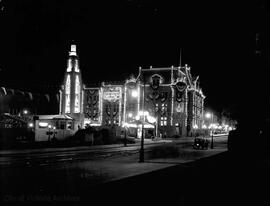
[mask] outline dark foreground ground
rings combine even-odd
[[[157,205],[247,205],[268,205],[270,188],[270,167],[269,158],[259,157],[254,158],[252,155],[243,155],[237,158],[229,156],[226,151],[217,155],[195,161],[189,163],[181,164],[164,169],[112,182],[97,186],[90,186],[86,183],[81,183],[66,180],[66,182],[56,179],[53,181],[52,194],[56,195],[54,200],[46,200],[46,195],[40,197],[33,194],[33,196],[28,196],[26,201],[24,197],[16,196],[17,200],[11,199],[15,196],[9,196],[2,197],[2,202],[5,205],[16,203],[16,205],[41,205],[40,198],[45,198],[43,202],[47,205]],[[18,182],[17,188],[25,188],[27,191],[28,185],[22,185]],[[70,174],[70,179],[72,179],[72,174]],[[39,191],[39,196],[43,192]],[[2,192],[6,189],[1,188]],[[48,180],[44,179],[44,182]]]
[[[225,152],[217,155],[190,163],[176,166],[150,173],[104,185],[97,190],[93,199],[97,203],[122,205],[126,205],[130,203],[137,205],[147,204],[153,205],[157,204],[166,205],[219,205],[223,204],[228,205],[264,205],[270,203],[270,168],[269,160],[261,158],[260,160],[250,157],[241,157],[237,158],[229,156],[227,152]]]

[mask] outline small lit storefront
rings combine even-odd
[[[46,141],[59,140],[63,140],[75,134],[76,130],[74,119],[70,117],[67,115],[38,115],[33,125],[34,126],[35,136],[35,141]]]

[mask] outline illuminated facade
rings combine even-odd
[[[78,121],[75,122],[79,125],[82,125],[83,117],[83,110],[81,109],[83,106],[83,97],[82,84],[81,75],[79,67],[79,61],[76,49],[76,45],[71,45],[67,62],[67,67],[64,78],[64,83],[60,91],[60,104],[59,106],[60,114],[66,114],[72,117]]]
[[[78,61],[78,57],[76,51],[76,46],[72,45],[69,54],[68,64],[63,85],[60,91],[61,100],[60,107],[60,113],[70,115],[76,119],[79,124],[83,127],[88,124],[92,126],[110,127],[114,126],[120,130],[125,127],[128,128],[129,132],[139,137],[143,126],[146,137],[154,136],[161,137],[170,137],[174,135],[185,136],[190,134],[196,130],[201,130],[203,125],[204,103],[205,98],[199,85],[198,77],[194,78],[191,76],[190,69],[187,65],[182,67],[152,68],[145,69],[139,68],[138,77],[132,77],[120,83],[103,83],[99,86],[90,88],[83,86]]]

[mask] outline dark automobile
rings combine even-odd
[[[194,139],[193,148],[196,149],[207,149],[209,144],[209,140],[203,137],[197,137]]]

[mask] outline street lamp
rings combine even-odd
[[[141,146],[139,156],[139,163],[145,162],[144,161],[144,127],[145,117],[145,113],[144,109],[145,110],[144,106],[145,102],[145,76],[143,73],[143,91],[142,100],[143,98],[142,105],[143,117],[142,126],[141,141]]]
[[[213,130],[212,128],[211,137],[211,144],[210,148],[213,149]]]
[[[52,126],[50,125],[48,125],[48,134],[47,132],[48,136],[48,140],[50,143],[50,135],[52,134],[51,130]]]
[[[208,128],[210,129],[211,133],[211,144],[210,148],[213,149],[213,114],[208,112],[208,113],[205,114],[205,117],[208,119],[212,118],[211,119],[211,123]]]
[[[128,127],[127,123],[124,123],[123,128],[124,126],[124,146],[127,146],[127,129]]]

